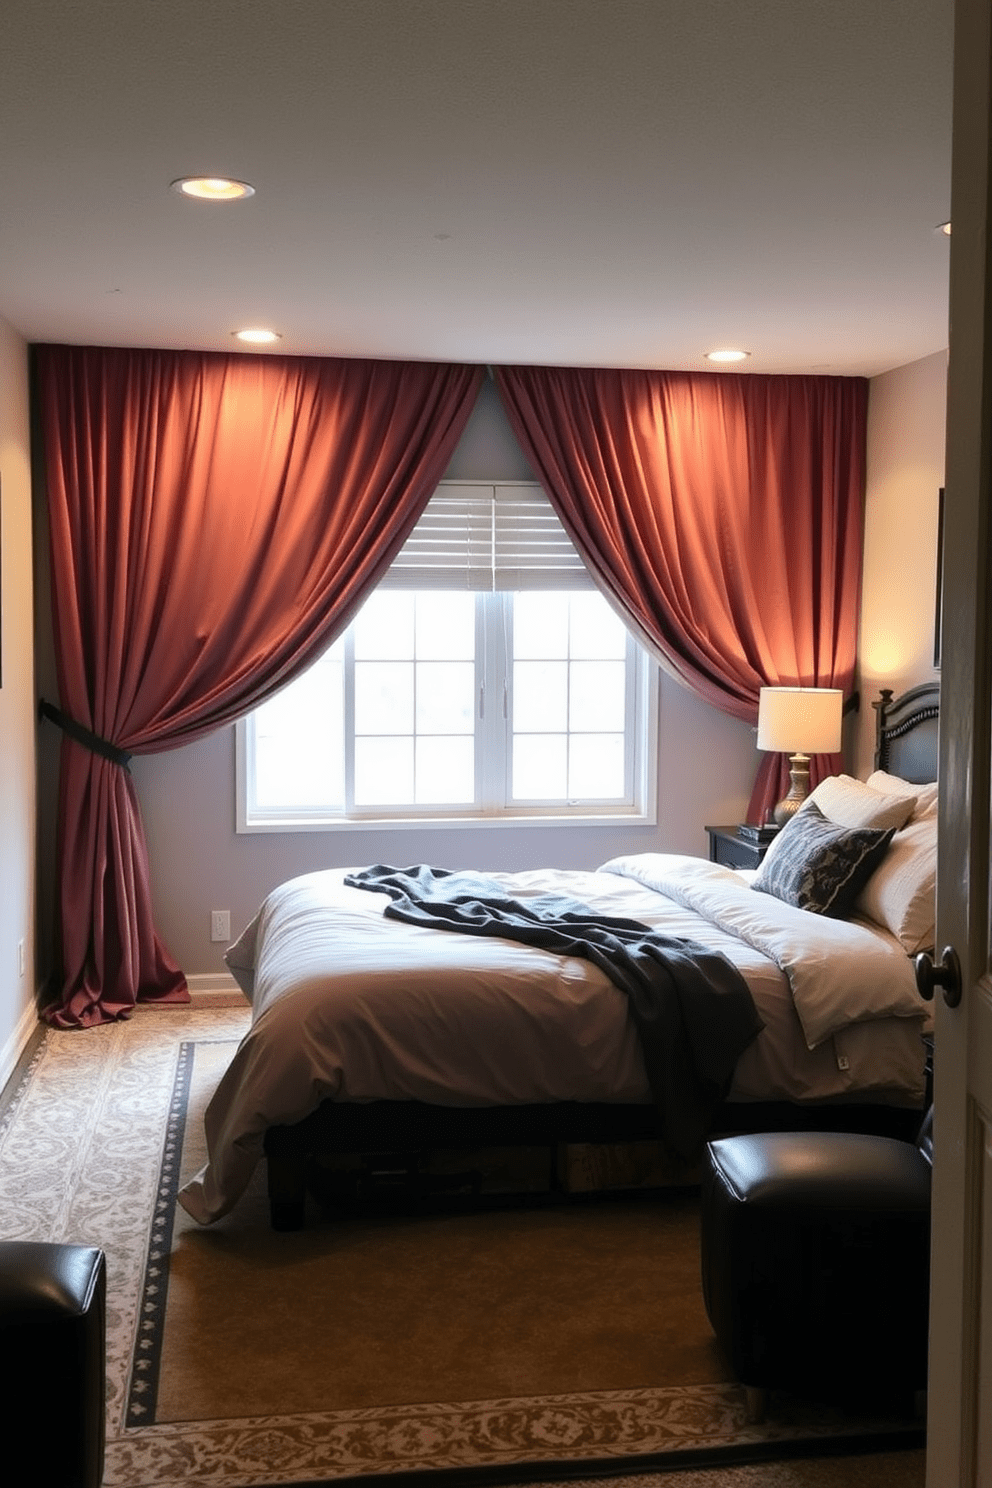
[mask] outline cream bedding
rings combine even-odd
[[[458,1106],[565,1100],[639,1103],[651,1100],[640,1049],[624,995],[591,963],[508,941],[456,934],[382,919],[386,895],[346,887],[344,869],[306,875],[274,889],[227,959],[253,1003],[252,1024],[205,1113],[209,1163],[180,1191],[180,1203],[201,1223],[210,1223],[233,1207],[262,1155],[266,1128],[300,1120],[324,1100],[416,1100]],[[623,916],[722,951],[748,983],[766,1028],[738,1060],[731,1100],[872,1100],[919,1105],[924,1087],[921,1030],[927,1011],[916,992],[910,961],[894,937],[858,922],[828,921],[751,891],[744,875],[698,859],[646,853],[613,860],[597,872],[548,870],[492,875],[513,898],[551,892],[580,900],[599,913]]]

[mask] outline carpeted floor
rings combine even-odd
[[[787,1461],[766,1461],[759,1464],[724,1467],[703,1471],[688,1470],[666,1475],[640,1474],[596,1481],[596,1488],[925,1488],[925,1451],[921,1450],[828,1458],[805,1458]],[[531,1488],[551,1488],[549,1482]]]
[[[222,1224],[202,1231],[172,1206],[175,1187],[200,1162],[200,1112],[248,1016],[239,1008],[140,1012],[130,1023],[80,1034],[51,1033],[0,1120],[0,1234],[12,1238],[67,1239],[103,1245],[108,1257],[108,1488],[165,1488],[174,1483],[235,1488],[441,1471],[448,1477],[506,1475],[541,1480],[636,1472],[619,1480],[629,1488],[660,1484],[678,1459],[678,1488],[766,1484],[771,1488],[918,1488],[924,1482],[922,1449],[790,1460],[796,1437],[829,1443],[848,1427],[907,1427],[907,1422],[846,1421],[829,1408],[782,1401],[762,1428],[746,1426],[742,1393],[725,1375],[699,1297],[695,1203],[683,1195],[556,1209],[316,1221],[298,1236],[270,1232],[262,1182]],[[749,1465],[710,1465],[729,1444],[780,1459]],[[181,1066],[188,1072],[189,1120],[176,1083]]]
[[[697,1195],[674,1189],[666,1198],[584,1203],[581,1213],[570,1207],[332,1218],[315,1215],[301,1233],[275,1233],[270,1228],[263,1170],[232,1215],[205,1229],[176,1208],[154,1418],[157,1422],[320,1411],[332,1399],[339,1410],[459,1400],[469,1384],[471,1398],[489,1400],[656,1386],[718,1385],[727,1375],[705,1315],[699,1283]],[[180,1184],[205,1160],[201,1113],[235,1045],[199,1042],[190,1050],[189,1095]]]

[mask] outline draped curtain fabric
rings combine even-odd
[[[61,710],[101,739],[137,755],[184,745],[245,713],[306,667],[348,623],[406,538],[446,467],[474,404],[483,369],[418,363],[45,346],[36,348],[36,372],[47,479],[55,651]],[[129,1015],[137,1001],[187,1001],[185,978],[155,933],[151,912],[147,848],[129,771],[65,735],[61,755],[58,858],[62,996],[46,1015],[59,1026],[85,1026]]]
[[[664,665],[702,698],[739,718],[756,723],[759,691],[764,684],[836,687],[849,694],[854,678],[861,575],[867,383],[864,379],[513,366],[495,369],[494,375],[512,427],[587,565],[635,632]],[[789,787],[785,757],[766,754],[759,768],[747,816],[759,822]],[[813,757],[813,781],[840,768],[840,756]]]

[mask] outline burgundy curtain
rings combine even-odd
[[[116,750],[143,754],[185,744],[246,712],[308,665],[348,622],[399,549],[446,467],[475,400],[483,369],[418,363],[42,346],[35,352],[47,479],[55,646],[61,710],[76,724]],[[156,935],[151,912],[146,845],[131,776],[120,764],[66,734],[61,757],[58,858],[62,996],[46,1015],[60,1026],[85,1026],[128,1015],[137,1001],[188,1001],[184,976]]]
[[[518,366],[495,369],[496,382],[513,428],[585,562],[647,647],[697,694],[735,716],[756,722],[759,690],[764,685],[836,686],[849,694],[853,684],[860,599],[867,381],[857,378],[554,368]],[[787,761],[769,754],[761,763],[748,814],[759,821],[789,787]],[[813,759],[813,780],[840,768],[840,755]]]

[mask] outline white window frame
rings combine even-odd
[[[482,593],[475,622],[486,630],[490,665],[489,697],[475,733],[505,732],[499,751],[506,778],[494,780],[493,752],[483,748],[490,763],[477,782],[477,805],[465,810],[439,806],[411,806],[400,809],[368,808],[318,816],[304,809],[269,813],[251,809],[250,790],[254,774],[254,739],[251,714],[236,724],[236,829],[239,834],[425,828],[447,828],[656,824],[657,816],[658,667],[628,633],[628,676],[632,682],[627,705],[625,778],[631,783],[627,801],[585,802],[570,807],[557,802],[514,803],[509,794],[512,741],[511,719],[504,714],[501,685],[494,699],[494,678],[503,677],[512,700],[504,638],[510,627],[497,616],[491,621],[481,617],[482,608],[502,606],[506,590],[596,588],[539,485],[531,482],[442,482],[427,509],[434,523],[421,522],[382,582],[384,586],[412,589],[468,587]],[[492,496],[497,514],[503,502],[510,513],[513,550],[507,566],[497,522],[491,535],[471,520],[472,540],[456,554],[445,537],[445,510],[454,511],[464,530],[464,503]],[[431,550],[426,564],[416,550],[426,538]]]

